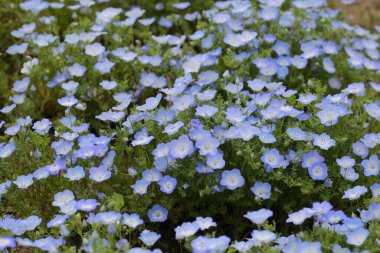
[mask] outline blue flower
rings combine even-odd
[[[167,218],[168,214],[168,210],[161,206],[157,204],[156,203],[148,212],[148,217],[151,222],[164,222]]]
[[[218,151],[217,148],[219,147],[220,143],[220,142],[218,139],[210,137],[206,137],[201,139],[196,142],[196,146],[199,150],[200,155],[206,156],[209,155],[216,155]]]
[[[33,175],[31,174],[27,174],[29,175],[22,175],[17,177],[16,181],[12,182],[15,184],[21,189],[25,189],[32,185],[34,181],[33,180]]]
[[[278,168],[282,166],[285,160],[283,156],[281,155],[277,149],[266,149],[264,153],[261,157],[261,161],[266,165],[273,169],[276,168]]]
[[[352,168],[355,164],[355,160],[349,157],[349,156],[345,156],[339,159],[336,159],[337,164],[342,168]]]
[[[178,139],[174,140],[169,143],[170,151],[170,155],[174,158],[178,158],[182,159],[191,154],[194,150],[193,142],[189,140],[188,136],[184,135],[181,135]]]
[[[239,169],[234,169],[232,170],[226,170],[222,172],[222,177],[220,183],[223,186],[227,187],[227,189],[231,190],[235,190],[235,189],[240,187],[244,185],[245,182],[244,177],[242,177]]]
[[[81,199],[76,202],[76,209],[82,211],[90,212],[94,210],[100,203],[98,202],[94,199]]]
[[[204,231],[205,230],[209,229],[210,227],[214,227],[218,225],[213,221],[214,220],[210,217],[196,217],[196,221],[195,221],[198,225],[200,230]]]
[[[143,241],[144,244],[148,246],[153,246],[156,242],[156,241],[162,236],[154,232],[146,230],[145,230],[143,231],[142,231],[139,237],[140,240]]]
[[[346,190],[342,198],[345,199],[353,200],[357,199],[361,196],[365,194],[368,190],[366,187],[362,186],[356,186],[348,190]]]
[[[352,144],[352,148],[354,153],[362,158],[368,157],[367,156],[369,152],[367,147],[360,141],[359,141],[357,142],[356,142]]]
[[[50,129],[52,125],[52,122],[48,119],[43,119],[43,120],[35,122],[33,126],[33,128],[38,134],[43,135],[47,134]]]
[[[357,247],[361,246],[365,241],[367,238],[369,234],[369,231],[366,229],[362,228],[358,228],[346,234],[346,242],[351,245],[353,245]]]
[[[147,193],[148,187],[149,186],[151,182],[146,180],[147,179],[140,179],[142,180],[137,180],[135,184],[130,186],[135,190],[133,192],[136,194],[142,195]]]
[[[306,139],[306,134],[302,129],[298,128],[287,128],[286,132],[291,139],[297,141],[302,141]]]
[[[122,224],[134,229],[140,225],[144,223],[143,221],[138,214],[134,213],[130,214],[125,213],[124,215],[123,213]]]
[[[82,77],[86,71],[86,67],[83,66],[77,63],[76,63],[66,69],[69,71],[69,72],[71,76],[76,77]]]
[[[219,151],[216,155],[208,155],[207,158],[207,165],[213,169],[221,169],[225,166],[225,162],[223,158],[223,153]]]
[[[10,156],[14,151],[16,148],[16,146],[14,142],[10,142],[10,143],[4,145],[4,143],[0,143],[0,158],[6,158]]]
[[[104,53],[105,49],[105,47],[99,43],[97,42],[95,43],[90,45],[86,45],[85,48],[85,54],[92,56],[98,56]]]
[[[196,233],[197,233],[199,229],[199,225],[195,222],[186,222],[182,224],[182,225],[175,228],[175,234],[176,232],[175,238],[178,240],[184,239],[192,236]]]
[[[318,152],[314,150],[311,151],[307,153],[304,153],[302,156],[302,167],[305,168],[309,168],[315,164],[321,163],[325,161],[324,157],[320,156]]]
[[[260,182],[259,181],[255,183],[253,187],[251,187],[251,191],[254,193],[257,198],[260,198],[264,200],[269,199],[271,195],[271,185],[268,183],[266,183]]]
[[[177,180],[174,178],[167,175],[160,180],[158,182],[161,191],[167,194],[171,194],[174,190],[177,184]]]
[[[248,219],[254,223],[260,225],[264,223],[267,219],[273,216],[273,212],[271,210],[265,209],[261,209],[257,211],[248,212],[248,213],[243,216]]]
[[[320,135],[318,135],[314,134],[313,136],[314,142],[313,140],[313,144],[321,148],[321,149],[328,150],[330,147],[335,145],[336,143],[336,141],[330,138],[330,136],[325,133],[324,133]]]
[[[361,164],[363,166],[364,170],[364,175],[367,176],[376,176],[379,174],[380,166],[380,162],[377,156],[378,155],[372,155],[370,158],[362,161]]]
[[[145,145],[149,144],[154,138],[153,136],[149,136],[149,134],[146,128],[144,128],[139,132],[137,132],[134,136],[134,140],[132,142],[132,146]]]
[[[14,237],[10,237],[10,236],[8,237],[0,237],[0,250],[5,250],[6,252],[6,248],[15,248],[16,246],[16,242]]]
[[[325,163],[317,163],[308,168],[308,171],[313,180],[324,180],[327,178],[328,174],[328,172],[327,167]]]
[[[102,166],[96,167],[92,167],[89,171],[89,178],[94,181],[97,182],[102,182],[110,178],[111,177],[111,173],[106,167],[101,165]]]

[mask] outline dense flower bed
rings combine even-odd
[[[7,48],[2,53],[5,67],[1,67],[0,104],[0,151],[1,185],[0,250],[19,252],[24,250],[58,252],[194,252],[203,253],[230,252],[337,253],[360,252],[380,252],[380,184],[379,180],[380,108],[380,71],[379,34],[346,24],[339,10],[330,9],[324,0],[192,1],[188,2],[166,1],[79,0],[54,2],[28,0],[11,4],[4,10],[21,22],[2,39]]]

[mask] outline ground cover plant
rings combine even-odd
[[[189,1],[76,0],[70,1],[16,0],[5,2],[1,11],[0,122],[0,250],[11,252],[196,252],[200,253],[243,252],[318,253],[380,252],[380,184],[379,180],[380,108],[380,74],[379,29],[368,30],[348,24],[339,10],[330,8],[325,0]],[[351,0],[342,0],[343,4],[351,4]]]

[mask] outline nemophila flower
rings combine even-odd
[[[208,105],[204,105],[196,108],[196,112],[195,115],[205,118],[209,118],[214,116],[218,110],[219,109],[213,106]]]
[[[138,214],[134,213],[130,214],[124,213],[123,216],[122,220],[122,224],[134,229],[140,225],[145,223],[144,222],[140,217]]]
[[[336,159],[337,164],[342,168],[351,168],[355,165],[355,161],[354,159],[349,157],[350,156],[345,156],[339,159]]]
[[[172,109],[176,110],[177,111],[183,111],[189,108],[193,105],[195,100],[194,101],[194,96],[190,95],[184,95],[184,96],[177,98],[173,101],[173,104]]]
[[[153,246],[156,242],[156,241],[162,236],[154,232],[146,230],[145,230],[143,231],[142,231],[139,237],[139,238],[145,245],[149,246]]]
[[[197,223],[199,227],[199,229],[203,231],[208,229],[212,227],[216,227],[217,225],[213,220],[211,217],[196,217],[196,219],[195,223]]]
[[[110,110],[106,112],[102,112],[100,115],[95,116],[95,118],[96,118],[103,121],[107,121],[118,122],[122,120],[125,116],[125,113],[123,111],[119,112],[115,112]]]
[[[220,184],[230,190],[234,190],[244,185],[245,182],[244,177],[242,177],[239,169],[234,169],[232,170],[226,170],[222,172],[222,177],[220,181]]]
[[[305,105],[307,105],[314,101],[318,99],[318,97],[312,94],[300,94],[298,99],[297,100],[301,103]]]
[[[184,127],[184,123],[181,121],[179,121],[173,124],[168,124],[165,128],[165,130],[161,133],[165,133],[169,135],[172,135],[178,132],[183,125]]]
[[[94,210],[100,203],[98,202],[94,199],[82,199],[77,201],[76,202],[76,209],[82,211],[90,212]]]
[[[299,211],[289,214],[287,219],[286,222],[287,223],[293,223],[294,225],[298,225],[302,224],[305,220],[313,216],[313,210],[306,208]]]
[[[12,182],[15,184],[21,189],[25,189],[32,185],[33,183],[33,175],[31,174],[27,174],[29,175],[21,175],[17,177],[16,181]]]
[[[295,253],[296,252],[303,253],[322,253],[321,244],[320,242],[301,242],[297,245]]]
[[[95,223],[106,225],[114,224],[120,221],[121,217],[121,214],[117,212],[113,211],[109,211],[107,212],[97,213],[95,216]]]
[[[131,188],[135,189],[134,190],[133,192],[136,194],[142,195],[146,194],[149,186],[151,182],[145,179],[140,179],[142,180],[137,180],[135,184],[130,186],[132,187]]]
[[[84,170],[82,166],[75,166],[75,167],[67,169],[66,173],[64,177],[69,179],[70,181],[74,181],[79,180],[85,177],[86,173],[85,174]]]
[[[44,179],[48,177],[49,175],[50,177],[50,171],[48,167],[42,167],[38,169],[34,172],[33,173],[33,177],[38,180]]]
[[[68,71],[71,76],[76,77],[82,77],[86,71],[86,67],[85,67],[82,65],[78,63],[76,63],[71,66],[67,68]]]
[[[26,77],[21,80],[17,80],[19,81],[14,82],[12,90],[13,91],[20,93],[22,93],[26,91],[27,91],[28,87],[30,83],[30,78],[28,77]]]
[[[54,227],[58,227],[64,224],[69,217],[68,215],[56,215],[54,218],[47,223],[47,227],[49,228]]]
[[[98,182],[102,182],[110,178],[111,177],[111,173],[106,167],[101,165],[102,166],[96,167],[92,167],[89,171],[89,178],[94,181],[100,183]]]
[[[208,166],[202,162],[199,162],[196,167],[196,171],[199,173],[203,173],[208,174],[214,172],[214,169]]]
[[[14,142],[9,142],[11,143],[8,143],[4,145],[4,143],[0,143],[0,157],[2,158],[6,158],[10,156],[14,151],[16,148],[16,146]]]
[[[254,223],[260,225],[264,223],[267,219],[273,216],[273,212],[271,210],[265,209],[261,209],[257,211],[251,211],[244,215],[244,217],[248,219]]]
[[[165,157],[169,154],[170,148],[169,150],[169,145],[166,143],[159,143],[156,148],[152,151],[152,154],[156,157]]]
[[[220,142],[218,139],[207,136],[207,137],[201,139],[196,142],[196,146],[199,150],[200,155],[205,155],[203,156],[210,155],[216,155],[218,151],[217,148],[219,147],[220,143]]]
[[[103,87],[102,88],[106,90],[110,90],[114,89],[117,85],[118,84],[114,81],[104,80],[100,82],[99,85]]]
[[[361,164],[363,166],[364,170],[364,175],[367,176],[376,176],[379,174],[380,168],[380,162],[377,156],[378,155],[372,155],[370,158],[362,161]]]
[[[52,148],[54,148],[56,152],[57,155],[61,155],[64,156],[68,154],[72,151],[72,147],[74,146],[74,143],[69,141],[60,140],[56,142],[53,142],[52,144]]]
[[[139,132],[138,132],[134,135],[134,139],[131,144],[132,144],[132,146],[146,145],[150,143],[154,138],[153,136],[149,136],[149,134],[146,128],[144,128]]]
[[[282,166],[285,160],[283,156],[281,155],[277,149],[266,149],[264,153],[261,157],[261,161],[267,166],[268,166],[273,169],[276,168],[278,168]]]
[[[147,99],[146,100],[145,104],[141,106],[137,106],[136,109],[142,111],[146,111],[155,109],[159,104],[161,100],[162,96],[162,94],[160,93],[155,97],[151,97]]]
[[[279,14],[279,9],[274,7],[264,7],[259,13],[259,17],[265,21],[277,20],[276,19],[278,18]]]
[[[352,149],[354,153],[362,158],[368,157],[367,156],[369,152],[368,148],[360,141],[356,142],[352,144]]]
[[[359,174],[357,173],[356,172],[353,168],[341,168],[340,170],[340,174],[342,175],[345,180],[351,181],[355,181],[359,178]]]
[[[280,41],[277,41],[275,45],[271,48],[278,54],[276,55],[289,55],[290,53],[290,45],[288,43]]]
[[[313,205],[312,209],[314,213],[314,214],[319,215],[325,214],[326,213],[332,209],[333,207],[328,201],[325,201],[321,202],[314,202]]]
[[[269,199],[271,195],[271,186],[269,183],[257,182],[256,182],[252,188],[251,186],[251,190],[257,198],[260,198],[264,200]]]
[[[380,106],[376,103],[367,103],[369,104],[364,104],[365,111],[372,117],[376,119],[376,120],[380,120]]]
[[[226,119],[233,124],[237,124],[242,122],[247,116],[243,114],[239,108],[231,107],[229,107],[226,111]]]
[[[86,45],[85,48],[85,54],[92,56],[98,56],[104,53],[105,49],[105,47],[99,43],[97,42],[95,43],[90,45]]]
[[[43,119],[40,121],[35,122],[32,128],[33,128],[38,134],[43,135],[47,134],[50,129],[52,125],[52,122],[48,119]]]
[[[6,193],[7,193],[8,190],[11,186],[12,182],[9,180],[6,181],[2,183],[0,183],[0,196]]]
[[[167,194],[171,194],[174,190],[177,184],[177,180],[174,178],[167,175],[158,181],[158,182],[161,191]]]
[[[9,237],[0,237],[0,250],[1,250],[4,251],[2,250],[8,251],[5,249],[10,248],[15,248],[16,246],[16,242],[14,237],[13,237],[7,236]]]
[[[306,134],[302,129],[298,128],[288,128],[286,131],[286,132],[290,138],[296,141],[298,141],[305,140],[306,138]]]
[[[366,229],[362,228],[358,228],[346,234],[346,242],[351,245],[357,246],[358,247],[362,245],[366,240],[369,234],[369,231]]]
[[[193,236],[199,230],[199,226],[198,223],[194,222],[186,222],[182,224],[182,225],[175,228],[176,238],[178,240],[184,239]]]
[[[308,168],[314,165],[315,164],[321,163],[325,161],[324,157],[320,156],[318,152],[315,150],[313,150],[307,153],[304,153],[302,156],[302,167],[304,168]]]
[[[227,44],[233,47],[239,47],[244,45],[252,41],[257,35],[257,33],[252,31],[243,31],[241,34],[229,33],[226,35],[223,41]]]
[[[380,184],[376,183],[375,183],[370,187],[372,194],[373,198],[379,198],[380,196]],[[0,193],[1,195],[1,190]]]
[[[274,59],[270,58],[258,58],[252,61],[256,66],[259,70],[259,73],[264,76],[272,76],[276,74],[278,70],[278,68],[277,64]]]
[[[361,196],[365,194],[368,190],[366,187],[362,186],[356,186],[350,189],[345,191],[345,193],[342,198],[345,199],[353,200],[357,199]]]
[[[217,72],[209,70],[201,72],[198,76],[198,80],[197,83],[202,86],[211,84],[212,83],[219,79],[219,74]]]
[[[330,136],[325,133],[324,133],[320,135],[314,134],[313,136],[313,140],[314,138],[313,144],[321,148],[321,149],[328,150],[330,147],[335,146],[336,142],[336,141],[330,138]]]
[[[164,222],[167,218],[168,214],[168,210],[161,206],[157,204],[156,203],[148,212],[148,217],[151,222]]]
[[[6,106],[1,109],[0,110],[1,113],[7,114],[11,112],[11,110],[12,112],[15,107],[16,109],[16,104],[11,104],[13,105]]]
[[[73,193],[72,191],[67,189],[62,192],[56,193],[54,196],[54,200],[52,204],[54,206],[55,206],[59,207],[64,206],[70,202],[75,198]]]
[[[225,164],[225,162],[223,158],[223,153],[219,151],[216,155],[208,155],[207,158],[207,165],[213,169],[220,169],[224,168]]]
[[[252,240],[257,241],[259,244],[263,244],[268,243],[276,239],[276,234],[268,230],[253,230],[251,234],[252,238]]]
[[[161,171],[160,173],[157,169],[153,168],[154,169],[144,170],[142,174],[142,175],[144,179],[150,182],[159,182],[157,181],[161,180],[162,176]]]
[[[325,163],[317,163],[308,168],[309,175],[311,176],[313,180],[324,180],[327,178],[328,174],[328,172],[327,167]]]
[[[102,74],[110,73],[111,69],[114,67],[115,63],[111,61],[110,61],[106,58],[102,58],[104,59],[99,59],[95,65],[94,64],[94,69],[98,71]]]
[[[175,112],[172,110],[166,110],[158,109],[157,112],[156,117],[155,115],[152,119],[156,121],[157,122],[159,126],[164,125],[165,125],[171,121],[172,121],[175,115]]]
[[[170,155],[174,158],[178,158],[182,159],[191,154],[194,150],[193,142],[185,135],[181,135],[178,139],[172,140],[169,144],[170,151]]]
[[[232,244],[231,243],[231,247],[235,249],[239,252],[249,252],[249,251],[253,246],[254,248],[255,243],[252,241],[243,241],[237,242],[237,241]]]
[[[17,134],[20,130],[21,129],[19,125],[14,125],[16,126],[11,126],[7,128],[4,132],[6,135],[13,136]]]
[[[203,62],[203,58],[202,55],[196,55],[192,57],[188,57],[187,59],[182,66],[186,74],[189,73],[198,73],[201,66]],[[204,41],[208,39],[208,37],[206,37],[206,38],[202,40],[202,44],[204,44]]]

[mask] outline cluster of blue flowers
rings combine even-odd
[[[339,10],[330,9],[325,0],[280,0],[188,2],[167,1],[138,7],[128,3],[133,1],[85,0],[50,2],[42,0],[27,0],[16,7],[27,16],[26,23],[10,33],[17,43],[10,45],[5,54],[23,61],[23,66],[8,91],[9,99],[1,102],[0,167],[7,171],[1,177],[0,250],[31,247],[50,252],[73,251],[98,252],[177,252],[181,246],[192,252],[254,252],[315,253],[369,252],[380,248],[378,222],[380,218],[379,146],[380,142],[380,71],[379,34],[348,24],[341,19]],[[355,1],[341,1],[349,5]]]

